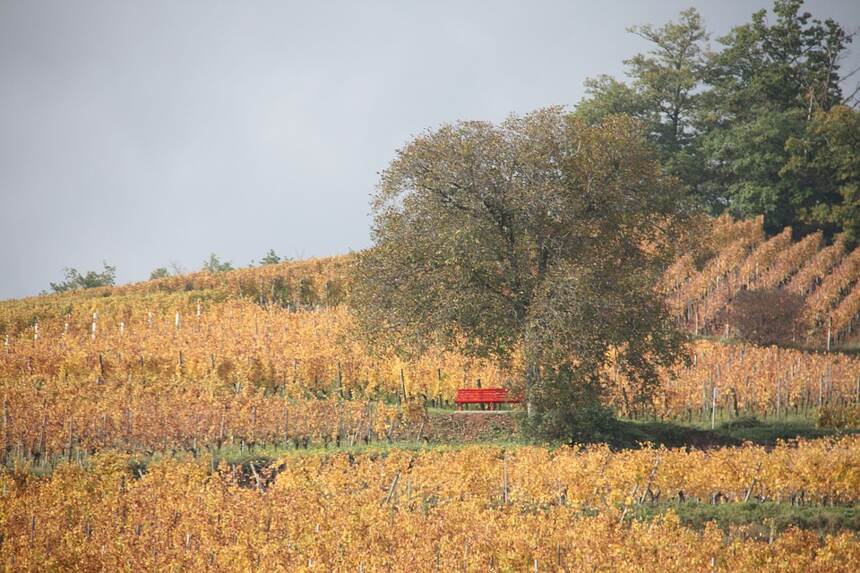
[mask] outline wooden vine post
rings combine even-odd
[[[715,427],[715,416],[716,408],[717,390],[716,385],[713,385],[712,388],[711,414],[711,429],[713,430]]]
[[[285,403],[284,405],[284,450],[290,446],[290,412]]]
[[[7,399],[4,397],[2,404],[2,443],[0,443],[1,450],[0,451],[0,465],[5,465],[7,460],[6,458],[9,447],[8,430],[8,408]]]

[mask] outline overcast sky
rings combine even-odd
[[[501,120],[511,112],[522,113],[547,105],[574,105],[583,95],[583,79],[602,73],[623,75],[622,60],[648,47],[624,28],[641,23],[661,24],[696,4],[715,38],[770,2],[734,1],[687,1],[357,2],[76,1],[0,0],[0,299],[34,294],[62,278],[61,268],[100,269],[102,259],[118,267],[118,282],[145,280],[152,269],[175,262],[196,271],[210,252],[243,267],[273,247],[281,256],[306,257],[343,253],[369,245],[368,197],[395,150],[424,129],[460,119]],[[860,1],[819,1],[806,4],[816,17],[834,17],[850,30],[860,27]]]

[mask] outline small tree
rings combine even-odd
[[[176,261],[171,261],[170,266],[170,272],[175,276],[185,275],[188,271],[180,262]]]
[[[730,305],[727,315],[729,323],[743,339],[757,345],[783,345],[792,344],[801,332],[801,313],[804,301],[800,295],[779,289],[757,289],[740,291]]]
[[[165,267],[160,267],[153,270],[150,274],[150,280],[165,278],[170,276],[169,270]]]
[[[277,263],[281,262],[282,258],[277,255],[273,249],[269,249],[263,258],[261,259],[260,264],[263,265],[277,264]]]
[[[75,268],[64,268],[65,281],[58,283],[50,283],[51,289],[55,292],[65,292],[74,290],[92,288],[104,286],[110,286],[115,284],[115,279],[116,267],[109,265],[103,261],[103,272],[88,271],[84,274],[79,273]]]
[[[212,252],[208,260],[204,261],[202,270],[212,273],[218,273],[233,270],[233,267],[231,263],[226,261],[222,262],[216,254]]]
[[[658,26],[646,25],[629,27],[627,31],[647,41],[650,49],[624,61],[629,84],[605,75],[586,80],[586,96],[577,107],[576,113],[592,123],[612,114],[623,113],[633,116],[640,120],[648,137],[656,146],[664,169],[680,178],[707,208],[722,209],[719,199],[706,183],[706,169],[698,147],[698,120],[702,113],[701,93],[710,55],[707,45],[708,35],[701,17],[693,7],[680,13],[677,21]]]
[[[509,363],[516,353],[524,355],[526,392],[534,433],[546,438],[572,438],[577,421],[564,414],[573,410],[550,397],[559,396],[599,404],[612,381],[606,374],[610,351],[615,351],[618,369],[647,395],[658,381],[657,367],[675,362],[684,339],[672,326],[664,301],[656,294],[655,284],[670,257],[671,244],[684,210],[683,195],[674,179],[665,177],[636,120],[615,115],[594,126],[553,107],[522,117],[512,117],[499,126],[481,122],[463,122],[425,133],[403,148],[383,175],[373,200],[373,247],[357,255],[350,301],[366,340],[410,354],[420,353],[433,343]],[[568,421],[542,424],[540,419]]]

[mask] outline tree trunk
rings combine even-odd
[[[533,394],[540,382],[539,366],[535,360],[529,359],[526,367],[525,378],[525,394],[524,399],[526,407],[526,412],[528,417],[532,417],[533,411],[532,405],[533,399]]]

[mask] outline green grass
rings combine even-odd
[[[784,413],[779,416],[759,417],[752,415],[733,417],[721,412],[714,420],[714,429],[710,417],[700,418],[667,420],[639,419],[619,419],[611,433],[599,436],[602,440],[617,448],[634,448],[643,443],[673,447],[706,447],[740,445],[746,441],[765,446],[772,446],[781,441],[797,439],[813,439],[850,434],[860,434],[860,428],[842,430],[819,428],[816,424],[817,412],[813,410],[806,415],[799,413]],[[443,416],[458,412],[451,409],[431,408],[429,414]],[[474,415],[489,413],[476,410],[461,413]],[[502,410],[494,413],[516,415],[516,412]]]
[[[622,448],[635,448],[643,444],[659,445],[672,448],[687,447],[707,447],[736,445],[740,442],[730,437],[723,436],[717,433],[690,426],[669,422],[649,422],[618,420],[617,429],[614,433],[611,445]]]
[[[772,533],[779,533],[790,527],[817,531],[822,534],[839,532],[844,530],[860,532],[860,509],[854,505],[836,506],[794,506],[788,503],[770,502],[747,502],[712,504],[689,502],[668,502],[655,504],[638,505],[631,513],[629,518],[648,521],[671,510],[678,515],[683,525],[700,530],[704,528],[707,523],[712,522],[722,529],[739,526],[750,526],[750,535],[766,537]]]
[[[716,430],[719,434],[727,436],[743,441],[747,441],[764,445],[773,445],[778,441],[799,438],[812,439],[851,433],[857,433],[857,430],[840,431],[831,429],[817,427],[812,421],[801,418],[766,421],[762,421],[756,418],[741,418],[734,421],[726,422],[720,425]]]
[[[253,447],[253,449],[233,447],[224,447],[220,449],[207,450],[206,454],[211,455],[215,464],[223,461],[231,465],[242,464],[256,460],[267,460],[271,461],[285,457],[308,456],[325,456],[342,453],[348,453],[358,455],[385,455],[392,451],[423,452],[431,451],[435,452],[454,451],[474,445],[473,443],[445,443],[429,444],[425,442],[404,441],[402,442],[373,442],[366,445],[364,443],[351,446],[329,447],[317,446],[304,449],[285,448],[281,446],[270,445]],[[480,442],[481,446],[505,448],[513,448],[525,445],[525,441],[513,440],[488,440]]]
[[[860,429],[838,430],[817,427],[813,420],[798,416],[763,420],[755,417],[743,417],[722,421],[713,430],[701,423],[690,424],[681,422],[618,420],[617,428],[612,437],[611,444],[617,447],[631,448],[643,443],[673,447],[710,447],[740,445],[745,442],[766,446],[772,446],[781,441],[796,439],[812,439],[860,433]]]
[[[674,448],[704,448],[736,446],[748,442],[764,446],[773,446],[779,441],[799,438],[810,439],[860,433],[860,429],[838,430],[817,428],[812,420],[799,417],[762,420],[754,417],[744,417],[723,421],[712,430],[699,424],[659,421],[617,420],[609,433],[601,437],[615,449],[639,448],[644,444]],[[194,457],[211,458],[213,464],[224,463],[249,467],[250,461],[259,467],[286,456],[326,455],[343,452],[355,454],[382,454],[393,449],[411,451],[441,451],[458,449],[475,444],[511,448],[529,443],[525,438],[505,432],[486,432],[476,441],[453,440],[433,443],[411,441],[356,443],[351,446],[319,443],[312,443],[306,448],[286,447],[282,444],[260,444],[250,448],[237,445],[226,445],[221,448],[203,447],[195,451],[166,451],[144,452],[134,455],[135,462],[142,471],[152,462],[163,458]],[[65,457],[58,455],[49,460],[39,461],[28,466],[30,472],[37,475],[49,475],[57,464],[65,463]],[[76,452],[72,459],[86,468],[91,457],[84,452]],[[27,463],[10,456],[6,465],[10,467]],[[440,411],[430,415],[448,415],[451,411]]]
[[[222,463],[233,466],[241,466],[250,472],[250,463],[254,463],[255,467],[266,466],[277,460],[287,457],[326,456],[343,453],[358,455],[387,455],[390,451],[424,452],[431,451],[438,452],[459,450],[474,445],[504,448],[513,448],[526,445],[525,440],[511,439],[492,439],[479,442],[419,443],[413,440],[388,442],[380,441],[365,444],[361,442],[352,445],[326,446],[321,443],[313,443],[307,448],[284,447],[283,444],[263,444],[250,447],[242,447],[238,445],[227,445],[220,448],[214,447],[204,447],[197,450],[178,450],[129,453],[129,464],[133,474],[145,473],[149,465],[166,459],[182,460],[205,459],[214,467]],[[67,463],[76,463],[85,468],[90,468],[93,456],[83,451],[76,451],[69,462],[65,455],[57,455],[48,460],[32,463],[9,455],[6,469],[25,468],[32,474],[38,476],[49,476],[57,466]]]

